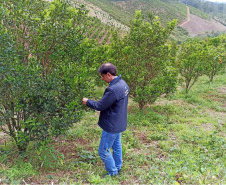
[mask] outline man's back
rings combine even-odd
[[[98,124],[104,130],[110,133],[117,133],[125,131],[127,126],[127,112],[128,100],[129,88],[125,81],[121,79],[121,76],[120,76],[115,79],[114,79],[106,90],[109,89],[113,91],[115,95],[116,96],[112,98],[115,98],[115,101],[108,109],[101,111]]]
[[[129,88],[125,81],[121,79],[121,76],[119,76],[113,80],[112,81],[107,89],[106,89],[104,94],[101,100],[98,102],[92,100],[88,100],[87,102],[87,106],[101,111],[98,124],[101,128],[107,132],[112,133],[117,133],[125,131],[127,126],[127,112],[128,100]]]

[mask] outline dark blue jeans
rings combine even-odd
[[[119,169],[120,171],[122,164],[122,152],[121,137],[121,133],[112,134],[107,132],[103,131],[99,147],[99,154],[101,158],[105,165],[105,168],[110,176],[117,175]],[[113,150],[113,156],[110,150],[111,147]]]

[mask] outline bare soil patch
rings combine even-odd
[[[206,123],[202,124],[202,127],[207,131],[212,130],[213,126],[213,124],[209,123]]]
[[[113,2],[114,4],[119,6],[124,9],[125,9],[129,6],[134,6],[134,2],[136,1],[117,1]],[[137,10],[139,8],[138,6]]]
[[[213,19],[208,20],[204,19],[201,18],[195,15],[191,14],[190,15],[190,21],[189,21],[181,26],[182,27],[188,31],[190,36],[196,36],[200,34],[206,34],[206,32],[211,33],[213,31],[215,31],[226,32],[226,26],[225,26],[218,22]]]
[[[217,91],[221,93],[226,94],[226,86],[224,87],[218,88],[218,90]]]

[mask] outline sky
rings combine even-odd
[[[221,2],[226,3],[226,0],[208,0],[206,1],[217,2]]]

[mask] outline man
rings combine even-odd
[[[98,101],[90,100],[86,98],[83,98],[83,103],[87,105],[87,106],[100,112],[98,124],[103,130],[101,140],[99,146],[99,154],[101,158],[105,165],[105,169],[109,172],[104,176],[108,175],[115,176],[121,172],[122,162],[122,153],[121,136],[121,132],[125,131],[127,126],[127,113],[128,97],[130,90],[126,82],[121,79],[121,75],[117,77],[117,69],[112,63],[106,63],[101,65],[98,71],[101,75],[102,79],[109,84],[104,93],[103,97]],[[110,150],[111,147],[113,150],[113,156]]]

